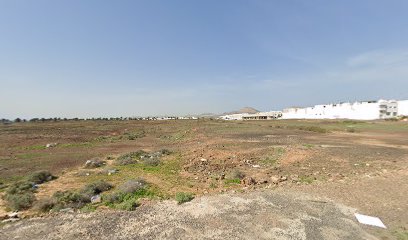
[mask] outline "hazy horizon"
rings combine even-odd
[[[71,117],[116,117],[166,115],[184,115],[206,113],[222,113],[248,106],[262,111],[277,110],[292,106],[308,106],[323,103],[386,99],[408,99],[408,30],[407,1],[345,1],[329,2],[321,0],[301,1],[165,1],[52,1],[48,0],[32,1],[0,1],[0,118]]]

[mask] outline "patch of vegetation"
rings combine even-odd
[[[213,182],[210,183],[209,187],[212,189],[214,189],[218,187],[217,183],[213,181]]]
[[[228,173],[226,177],[228,178],[226,179],[238,179],[240,180],[244,178],[245,177],[245,173],[244,173],[241,171],[237,169],[234,169]]]
[[[281,147],[276,147],[273,149],[273,153],[265,156],[262,159],[261,157],[261,162],[265,165],[272,166],[276,165],[280,162],[279,161],[284,154],[285,153],[285,149]]]
[[[91,204],[87,204],[81,208],[80,211],[80,212],[84,213],[88,213],[96,211],[96,206],[95,206]]]
[[[91,197],[111,189],[112,185],[104,181],[100,180],[95,182],[94,182],[84,186],[83,188],[77,191],[70,190],[64,191],[58,191],[53,195],[51,199],[44,200],[38,204],[37,209],[41,211],[50,211],[51,209],[57,211],[66,208],[80,209],[82,208],[91,202]]]
[[[194,199],[194,198],[193,194],[189,193],[182,192],[178,192],[177,194],[176,192],[175,198],[178,204],[182,204],[183,203],[188,202]]]
[[[145,131],[141,131],[137,132],[133,132],[131,133],[126,132],[122,137],[121,135],[121,139],[133,140],[137,140],[136,139],[145,137]]]
[[[300,176],[300,182],[310,184],[315,180],[315,178],[311,176]]]
[[[84,186],[80,191],[80,194],[89,198],[89,199],[93,196],[109,190],[113,187],[111,184],[101,180],[98,181],[94,182]]]
[[[35,200],[35,197],[33,193],[28,191],[23,193],[17,194],[9,194],[5,196],[5,200],[7,201],[7,206],[14,211],[18,211],[23,210],[30,208]]]
[[[37,211],[42,212],[47,212],[51,211],[54,207],[56,203],[56,201],[52,198],[45,198],[47,199],[42,199],[37,201],[34,206],[33,208]]]
[[[356,132],[355,128],[349,127],[345,129],[347,130],[345,131],[352,133]]]
[[[90,142],[83,142],[79,143],[66,143],[57,145],[57,147],[61,148],[65,148],[80,147],[91,147],[94,145]]]
[[[32,145],[34,146],[29,146],[22,148],[25,150],[39,150],[46,149],[46,146],[44,145]]]
[[[315,146],[312,144],[303,144],[303,146],[309,149],[313,148]]]
[[[317,126],[297,126],[296,129],[303,130],[303,131],[307,131],[319,133],[327,133],[328,131],[327,129]]]
[[[56,177],[52,175],[49,171],[43,170],[38,171],[34,172],[28,176],[28,181],[32,182],[36,184],[40,184],[56,179]]]
[[[408,240],[408,231],[405,229],[400,229],[402,230],[397,230],[393,231],[393,235],[395,236],[397,240]]]
[[[152,198],[158,195],[152,188],[151,190],[150,186],[142,179],[133,179],[135,180],[130,180],[124,183],[118,187],[117,191],[109,194],[103,195],[103,200],[106,205],[112,208],[122,210],[132,211],[139,206],[139,198]]]
[[[237,178],[233,179],[225,179],[224,182],[226,185],[236,184],[240,184],[241,183],[241,179]]]
[[[53,210],[57,210],[57,211],[64,208],[70,208],[77,209],[81,208],[86,205],[86,204],[91,202],[90,198],[88,196],[78,193],[80,192],[67,190],[68,191],[58,191],[53,195],[53,199],[55,199],[55,205],[53,206]]]
[[[3,198],[7,202],[7,206],[12,210],[16,211],[23,210],[30,208],[35,200],[34,192],[35,190],[34,184],[30,182],[26,181],[22,181],[13,184],[8,188]]]
[[[159,158],[154,157],[150,157],[148,158],[144,158],[143,160],[143,164],[149,166],[157,166],[161,163],[160,162]]]
[[[141,150],[139,150],[139,151],[127,153],[120,156],[115,161],[117,165],[126,165],[133,164],[137,163],[138,159],[139,161],[142,155],[143,156],[147,154],[145,151]]]

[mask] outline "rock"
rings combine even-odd
[[[276,176],[271,176],[271,178],[270,178],[272,183],[277,184],[280,182],[280,177]]]
[[[253,168],[260,168],[260,165],[252,165]]]
[[[46,148],[49,148],[57,146],[57,143],[48,143],[47,145],[46,143]]]
[[[293,182],[295,183],[300,181],[300,179],[298,175],[291,175],[290,178],[292,181]]]
[[[19,212],[14,212],[7,214],[7,217],[10,218],[19,218]]]
[[[287,181],[287,177],[285,176],[281,176],[280,178],[280,182],[282,182]]]
[[[110,175],[117,173],[119,171],[116,169],[110,169],[107,171],[109,176]]]
[[[10,218],[8,219],[2,220],[2,223],[6,223],[15,222],[21,220],[18,218]]]
[[[101,200],[101,196],[99,195],[94,195],[96,196],[92,196],[91,199],[91,203],[99,203],[103,200]]]
[[[201,158],[200,161],[203,162],[207,162],[207,159],[203,158]]]
[[[65,209],[60,209],[59,212],[65,212],[70,213],[74,213],[74,210],[71,208],[63,208]]]

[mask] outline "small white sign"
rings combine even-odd
[[[355,216],[359,222],[363,224],[375,226],[383,228],[387,228],[386,227],[383,223],[378,217],[374,217],[360,214],[356,213],[355,212]]]

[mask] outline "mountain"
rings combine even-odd
[[[251,107],[245,107],[241,109],[236,111],[226,112],[228,113],[223,113],[223,115],[239,114],[244,113],[254,114],[259,112],[261,112],[256,109]]]

